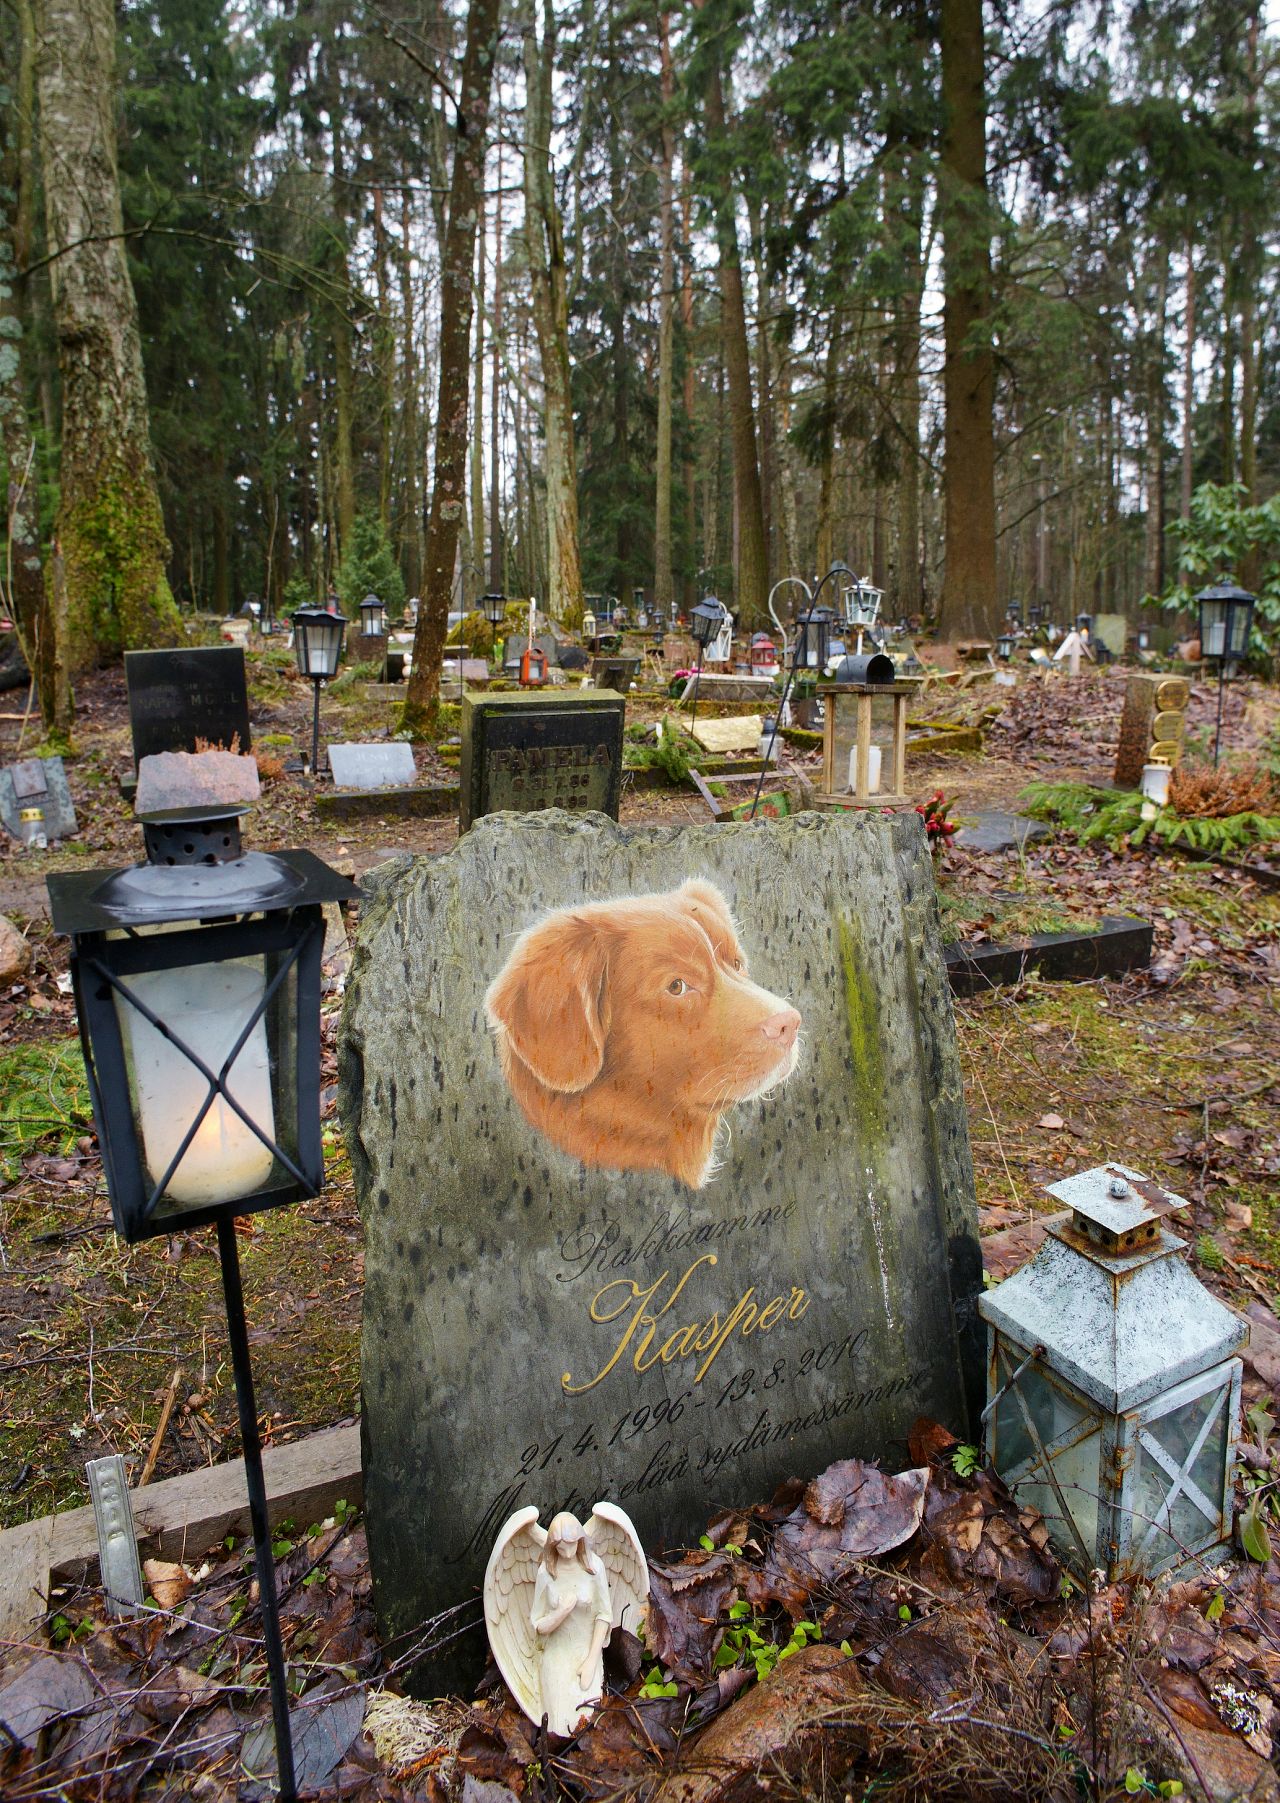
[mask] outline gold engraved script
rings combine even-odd
[[[644,1289],[633,1279],[617,1279],[600,1288],[591,1299],[589,1313],[592,1322],[603,1325],[626,1321],[608,1360],[589,1382],[575,1384],[569,1371],[562,1376],[562,1389],[572,1395],[585,1393],[603,1381],[627,1353],[635,1372],[644,1373],[659,1363],[666,1365],[681,1358],[699,1360],[692,1382],[700,1384],[731,1337],[770,1332],[781,1320],[799,1320],[809,1307],[809,1298],[801,1287],[760,1304],[754,1285],[746,1290],[726,1315],[719,1310],[691,1321],[674,1317],[666,1337],[655,1346],[661,1320],[673,1307],[700,1268],[716,1266],[716,1254],[705,1254],[689,1266],[659,1307],[658,1302],[672,1274],[668,1269]]]

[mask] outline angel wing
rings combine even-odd
[[[490,1646],[503,1677],[522,1710],[534,1721],[541,1720],[542,1708],[535,1657],[535,1635],[532,1625],[534,1594],[539,1561],[547,1533],[538,1523],[538,1508],[530,1504],[508,1518],[499,1532],[486,1568],[483,1590],[485,1619]]]
[[[613,1627],[622,1626],[637,1634],[646,1614],[649,1589],[649,1572],[644,1552],[631,1519],[619,1506],[598,1500],[584,1530],[591,1550],[599,1556],[607,1573]]]

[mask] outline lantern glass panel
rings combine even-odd
[[[993,1422],[992,1455],[998,1473],[1017,1494],[1019,1504],[1040,1511],[1060,1549],[1082,1551],[1088,1564],[1093,1564],[1097,1545],[1102,1463],[1102,1418],[1083,1398],[1053,1380],[1039,1365],[1030,1365],[1000,1399]],[[1007,1384],[1026,1354],[999,1342],[998,1383]],[[1072,1520],[1064,1518],[1064,1505]]]
[[[1217,1544],[1224,1537],[1223,1498],[1232,1422],[1230,1369],[1210,1389],[1153,1417],[1145,1411],[1137,1433],[1133,1470],[1133,1552],[1150,1571],[1179,1561],[1204,1547]]]
[[[868,749],[868,779],[865,786],[868,794],[890,794],[894,788],[894,701],[891,695],[877,694],[859,696],[856,691],[835,689],[823,692],[824,706],[834,709],[834,751],[833,768],[835,793],[856,793],[858,770],[858,725],[860,708],[870,710],[870,741]]]
[[[298,1139],[298,967],[292,962],[255,1022],[253,1018],[287,955],[279,950],[203,963],[186,958],[173,966],[121,975],[119,984],[155,1015],[218,1077],[256,1127],[297,1165],[301,1162]],[[161,1182],[210,1092],[209,1079],[118,990],[114,998],[143,1179],[148,1195]],[[151,1214],[154,1222],[198,1208],[281,1191],[295,1196],[296,1183],[272,1150],[221,1094],[216,1093]]]

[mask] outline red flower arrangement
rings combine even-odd
[[[943,791],[939,790],[925,802],[918,804],[915,811],[923,818],[930,849],[934,856],[944,855],[958,827],[948,817],[954,802],[946,799]]]

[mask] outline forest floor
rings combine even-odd
[[[1046,1182],[1117,1157],[1189,1198],[1193,1269],[1255,1324],[1245,1399],[1280,1414],[1280,890],[1237,870],[1167,852],[1119,850],[1050,833],[1016,852],[977,854],[956,843],[939,868],[945,930],[971,941],[1094,924],[1105,915],[1138,915],[1156,930],[1152,967],[1121,979],[1060,985],[1035,979],[955,1003],[987,1265],[998,1276],[1018,1266],[1037,1242]],[[81,830],[75,843],[45,854],[0,850],[0,906],[31,940],[33,968],[0,999],[0,1527],[85,1501],[84,1461],[111,1451],[142,1462],[170,1388],[177,1394],[155,1468],[157,1478],[228,1459],[238,1451],[235,1404],[211,1235],[196,1232],[127,1248],[113,1235],[66,985],[66,946],[50,934],[42,887],[49,871],[133,860],[141,843],[118,780],[131,766],[123,679],[111,670],[82,685],[70,779]],[[340,985],[325,1004],[323,1104],[328,1186],[323,1199],[242,1223],[241,1249],[263,1433],[278,1442],[354,1418],[358,1409],[362,1238],[349,1167],[336,1126],[334,1052]],[[1011,810],[1030,779],[1109,781],[1123,690],[1122,671],[942,694],[927,705],[940,716],[987,724],[983,753],[908,760],[908,785],[921,800],[943,789],[961,822],[982,810]],[[246,838],[257,846],[306,845],[357,876],[392,851],[440,854],[456,839],[454,820],[321,821],[305,782],[282,776],[266,781]],[[359,1527],[341,1521],[316,1544],[333,1555],[314,1568],[291,1547],[295,1588],[317,1569],[351,1647],[324,1672],[366,1670],[371,1644]],[[1276,1564],[1234,1574],[1172,1612],[1195,1611],[1226,1588],[1215,1631],[1235,1626],[1263,1646],[1251,1669],[1259,1694],[1280,1701],[1280,1639],[1270,1628]],[[310,742],[311,691],[275,652],[250,658],[254,747],[286,757]],[[1274,745],[1280,707],[1275,690],[1245,682],[1229,689],[1225,741],[1243,752]],[[388,733],[391,716],[356,683],[336,684],[323,698],[322,737],[356,739]],[[614,1795],[635,1734],[619,1731],[590,1782],[526,1776],[521,1795]],[[623,793],[623,823],[706,821],[702,799],[684,789]],[[511,1786],[523,1756],[491,1700],[487,1754],[458,1769]],[[110,1637],[120,1683],[163,1655],[193,1663],[187,1641],[159,1651],[160,1632]],[[223,1624],[243,1568],[224,1559],[191,1595]],[[347,1761],[345,1795],[408,1795],[382,1782],[363,1737]],[[61,1605],[63,1639],[104,1635],[92,1597]],[[1212,730],[1217,691],[1196,687],[1188,717],[1193,745]],[[18,755],[20,694],[0,719],[0,763]],[[818,1688],[796,1715],[829,1704],[816,1647],[799,1660]],[[955,1794],[1024,1795],[1002,1770]],[[455,766],[432,747],[417,750],[425,779],[449,781]],[[893,1697],[879,1689],[877,1731],[910,1743],[906,1717],[885,1728]],[[931,1445],[937,1495],[957,1501],[949,1460]],[[864,1748],[872,1714],[846,1695],[840,1706]],[[153,1740],[195,1706],[189,1698],[149,1719]],[[918,1795],[944,1795],[900,1748]],[[627,717],[655,720],[668,704],[642,696]],[[658,1748],[673,1735],[671,1711],[646,1729]],[[1085,1765],[1096,1774],[1104,1760],[1095,1721]],[[678,1677],[684,1699],[697,1693],[695,1663]],[[34,1769],[12,1796],[44,1795]],[[206,1716],[227,1708],[220,1692],[201,1697]],[[890,1587],[926,1582],[899,1565]],[[1161,1755],[1169,1771],[1187,1769],[1175,1746]],[[695,1787],[677,1793],[684,1803],[722,1793]],[[1125,1611],[1109,1592],[1102,1606],[1118,1624]],[[863,1598],[871,1619],[889,1591]],[[136,1777],[167,1769],[146,1755]],[[762,1517],[761,1545],[783,1517]],[[982,1520],[1001,1516],[983,1491]],[[986,1597],[999,1625],[999,1584]]]

